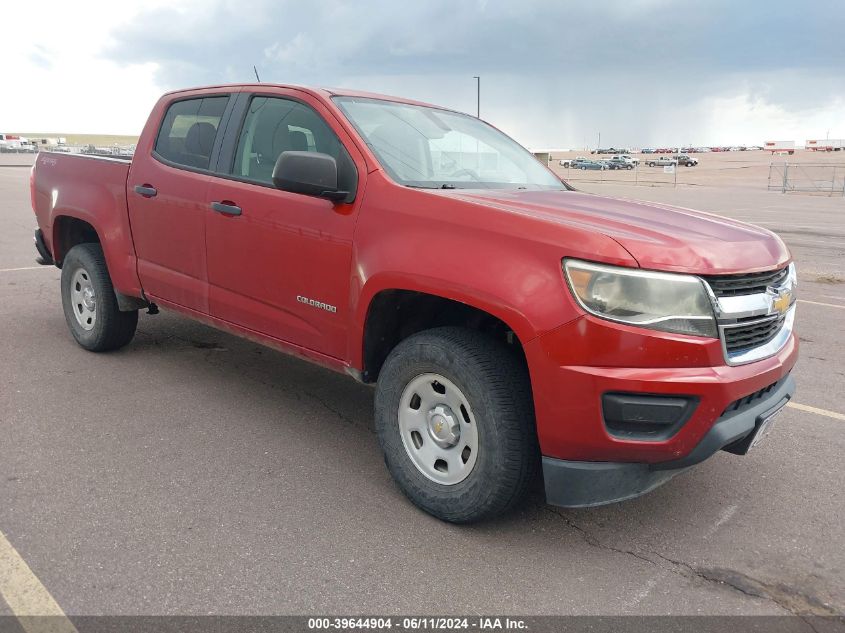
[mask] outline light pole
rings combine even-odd
[[[477,81],[477,118],[480,118],[480,76],[473,76]]]

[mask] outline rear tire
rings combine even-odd
[[[505,345],[479,332],[455,327],[444,327],[421,332],[402,341],[390,354],[380,372],[375,396],[375,424],[387,468],[402,491],[414,504],[441,520],[456,523],[468,523],[485,519],[504,513],[523,499],[539,468],[539,455],[529,377],[523,359]]]
[[[138,311],[120,312],[101,246],[95,243],[85,243],[72,247],[65,257],[62,265],[61,286],[62,304],[67,325],[78,344],[89,351],[100,352],[114,350],[124,346],[132,340],[137,327]]]

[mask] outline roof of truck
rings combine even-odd
[[[316,87],[290,84],[281,84],[264,82],[260,83],[252,82],[253,83],[226,84],[199,86],[171,91],[165,94],[169,95],[201,90],[216,89],[248,88],[252,89],[269,88],[279,88],[297,90],[328,98],[335,96],[342,96],[377,99],[401,103],[431,107],[446,110],[452,109],[428,103],[401,97],[376,93],[345,88]]]

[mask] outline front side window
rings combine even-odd
[[[310,107],[297,101],[282,98],[257,96],[252,98],[240,135],[232,169],[232,175],[250,181],[272,185],[272,174],[279,156],[286,151],[321,152],[336,159],[338,167],[338,189],[354,192],[357,181],[357,173],[351,159],[340,140],[320,116]]]
[[[175,102],[168,109],[163,121],[156,141],[155,152],[162,158],[175,164],[201,169],[209,169],[211,155],[220,122],[223,116],[228,100],[227,96],[190,99]]]
[[[529,152],[507,136],[477,118],[441,109],[368,98],[348,97],[334,97],[335,101],[372,150],[390,176],[400,184],[425,188],[463,188],[564,189],[562,183]]]

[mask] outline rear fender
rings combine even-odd
[[[121,207],[115,209],[115,197],[106,196],[102,188],[92,187],[90,192],[85,196],[86,208],[75,206],[55,206],[51,215],[50,248],[57,266],[61,267],[61,263],[67,252],[74,244],[62,244],[61,234],[63,222],[69,219],[81,220],[92,226],[98,237],[103,251],[114,288],[117,292],[130,297],[142,297],[143,293],[138,275],[134,248],[125,217],[114,217],[125,213],[125,200],[120,200]],[[100,213],[88,209],[110,209]],[[91,206],[86,206],[89,201]]]

